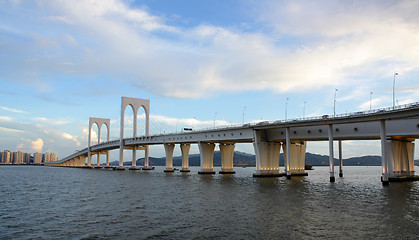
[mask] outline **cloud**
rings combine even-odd
[[[188,126],[205,127],[209,127],[214,125],[214,121],[204,121],[198,120],[194,118],[176,118],[164,116],[163,115],[151,114],[150,121],[153,122],[159,122],[170,126],[181,125]],[[222,126],[229,125],[229,122],[222,120],[215,120],[215,125],[218,126]]]
[[[31,141],[31,145],[33,150],[36,152],[42,152],[43,147],[44,143],[42,139],[40,138],[36,139],[35,141]]]
[[[14,120],[14,118],[7,116],[0,116],[0,121],[5,121],[10,122]]]
[[[357,2],[331,1],[326,4],[322,1],[258,1],[254,6],[257,23],[264,27],[256,32],[208,24],[200,24],[190,27],[178,27],[163,17],[149,13],[146,8],[136,8],[118,0],[86,1],[37,1],[37,17],[45,20],[45,26],[34,29],[28,37],[34,44],[9,43],[15,46],[29,48],[30,58],[37,60],[18,65],[23,73],[33,73],[32,78],[40,79],[56,72],[85,79],[100,75],[105,81],[120,82],[157,95],[180,98],[201,98],[223,93],[268,90],[279,93],[314,91],[329,86],[337,87],[343,85],[348,88],[372,84],[375,80],[365,82],[359,77],[366,75],[373,79],[388,75],[396,69],[403,69],[407,72],[419,69],[419,21],[415,9],[419,8],[416,1],[379,1]],[[45,86],[38,91],[53,91]],[[53,28],[56,34],[49,34]],[[27,5],[21,3],[22,9]]]
[[[35,117],[30,119],[32,119],[32,120],[43,123],[47,124],[58,125],[64,125],[70,123],[71,121],[67,119],[52,119],[41,117]]]
[[[57,154],[61,158],[71,153],[80,147],[80,141],[87,142],[87,137],[81,131],[76,134],[79,136],[74,136],[74,134],[68,133],[60,129],[53,127],[55,125],[45,124],[35,124],[31,122],[25,122],[17,120],[9,121],[9,119],[0,118],[2,125],[0,128],[0,132],[6,132],[2,135],[7,135],[7,138],[0,138],[0,146],[5,149],[9,149],[13,151],[13,149],[17,148],[23,151],[30,152],[34,151],[53,152]],[[46,141],[43,139],[49,139]]]
[[[68,133],[64,132],[62,132],[61,136],[66,139],[72,140],[76,145],[76,146],[80,146],[80,143],[77,139],[77,138]]]
[[[379,97],[377,98],[372,98],[371,101],[366,101],[364,102],[360,105],[358,107],[359,110],[369,110],[370,106],[370,103],[372,109],[383,106],[386,103],[390,101],[390,98],[386,97]]]
[[[26,132],[21,130],[9,128],[4,127],[0,127],[0,131],[2,131],[12,133],[24,133]]]
[[[71,24],[71,22],[67,17],[63,16],[48,16],[41,18],[48,21],[59,22],[61,22],[69,24]]]
[[[20,110],[18,109],[10,108],[2,106],[0,106],[0,109],[11,112],[16,113],[29,113],[26,111]]]

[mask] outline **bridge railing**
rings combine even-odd
[[[294,118],[285,120],[265,121],[264,121],[253,123],[248,124],[248,125],[253,126],[276,123],[284,123],[296,121],[309,121],[316,120],[335,119],[352,117],[365,115],[372,115],[374,114],[387,112],[394,111],[404,110],[410,108],[419,108],[419,102],[415,102],[413,103],[399,105],[392,107],[388,107],[369,110],[354,112],[339,114],[334,115],[330,115],[326,114],[321,116],[308,117],[300,118]]]

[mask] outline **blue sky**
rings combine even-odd
[[[88,117],[112,118],[111,137],[117,139],[119,132],[120,98],[124,96],[151,99],[151,133],[173,132],[187,126],[198,128],[240,123],[244,122],[284,119],[286,100],[288,98],[287,118],[302,118],[305,104],[305,116],[333,114],[333,97],[337,88],[336,113],[342,113],[368,110],[371,104],[373,108],[392,106],[392,88],[394,72],[400,73],[396,78],[396,100],[400,104],[419,101],[419,1],[216,1],[157,1],[92,0],[88,1],[36,1],[2,0],[0,6],[0,149],[28,151],[56,152],[59,158],[87,146]],[[344,146],[344,157],[380,153],[379,142],[348,142]],[[308,151],[327,154],[327,143],[309,143]],[[163,148],[153,147],[151,156],[163,156]],[[237,145],[237,150],[253,152],[252,145]],[[126,112],[127,125],[132,113]],[[126,135],[131,135],[127,126]]]

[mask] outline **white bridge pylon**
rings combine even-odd
[[[88,167],[91,167],[91,159],[92,155],[91,148],[91,133],[92,127],[95,123],[98,127],[98,141],[97,143],[99,144],[101,140],[101,128],[104,124],[107,128],[107,142],[109,142],[110,138],[110,119],[100,118],[96,118],[90,117],[89,119],[89,123],[88,144]],[[109,151],[96,151],[98,152],[93,152],[93,154],[97,154],[97,167],[101,166],[100,165],[100,154],[102,153],[106,154],[107,159],[106,164],[107,167],[109,167]]]
[[[149,124],[150,104],[149,100],[143,99],[134,98],[126,97],[121,97],[121,107],[120,130],[120,148],[119,161],[119,165],[118,169],[123,170],[123,152],[124,148],[128,148],[124,144],[124,120],[125,110],[127,106],[131,107],[133,111],[133,137],[137,137],[137,115],[138,111],[142,106],[143,110],[144,108],[146,121],[145,128],[145,136],[149,136]],[[149,167],[149,146],[145,145],[138,148],[135,144],[131,148],[133,152],[132,159],[132,165],[131,170],[140,169],[136,165],[136,151],[141,149],[145,151],[145,158],[143,170],[153,169]]]

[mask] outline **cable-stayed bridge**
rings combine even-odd
[[[265,121],[257,123],[201,130],[186,129],[187,132],[149,135],[150,101],[143,99],[121,97],[120,139],[109,140],[110,120],[101,118],[89,118],[89,142],[87,147],[56,162],[48,162],[44,165],[54,166],[77,167],[92,167],[92,155],[97,155],[97,163],[95,167],[99,167],[99,160],[101,155],[107,155],[106,167],[109,167],[109,151],[119,149],[119,166],[114,169],[125,170],[123,163],[124,149],[132,150],[132,165],[129,169],[135,170],[139,169],[148,170],[153,169],[148,162],[150,145],[164,145],[166,156],[166,172],[174,171],[173,164],[173,152],[176,144],[180,146],[182,154],[182,172],[189,172],[189,151],[191,144],[198,144],[200,152],[201,169],[199,173],[204,174],[213,174],[213,155],[216,144],[220,148],[222,159],[221,173],[234,173],[233,164],[234,149],[236,144],[245,143],[253,143],[256,159],[256,171],[253,176],[257,177],[278,176],[308,175],[305,171],[305,154],[307,143],[311,141],[329,141],[329,155],[330,181],[335,181],[334,161],[335,151],[333,142],[338,140],[339,176],[343,176],[342,167],[342,149],[341,140],[381,140],[382,170],[382,180],[384,185],[393,180],[416,179],[414,172],[414,142],[419,136],[419,103],[415,103],[380,109],[332,116],[326,115],[316,117],[283,121]],[[132,109],[134,114],[133,129],[134,133],[132,138],[124,138],[124,124],[125,110],[129,105]],[[144,109],[145,115],[145,134],[137,137],[137,113],[140,108]],[[98,125],[98,144],[90,146],[91,129],[94,124]],[[136,150],[145,150],[145,163],[141,168],[136,165]],[[284,153],[285,161],[285,172],[280,174],[279,165],[279,157],[281,149]],[[100,142],[100,131],[102,125],[107,126],[107,142]]]

